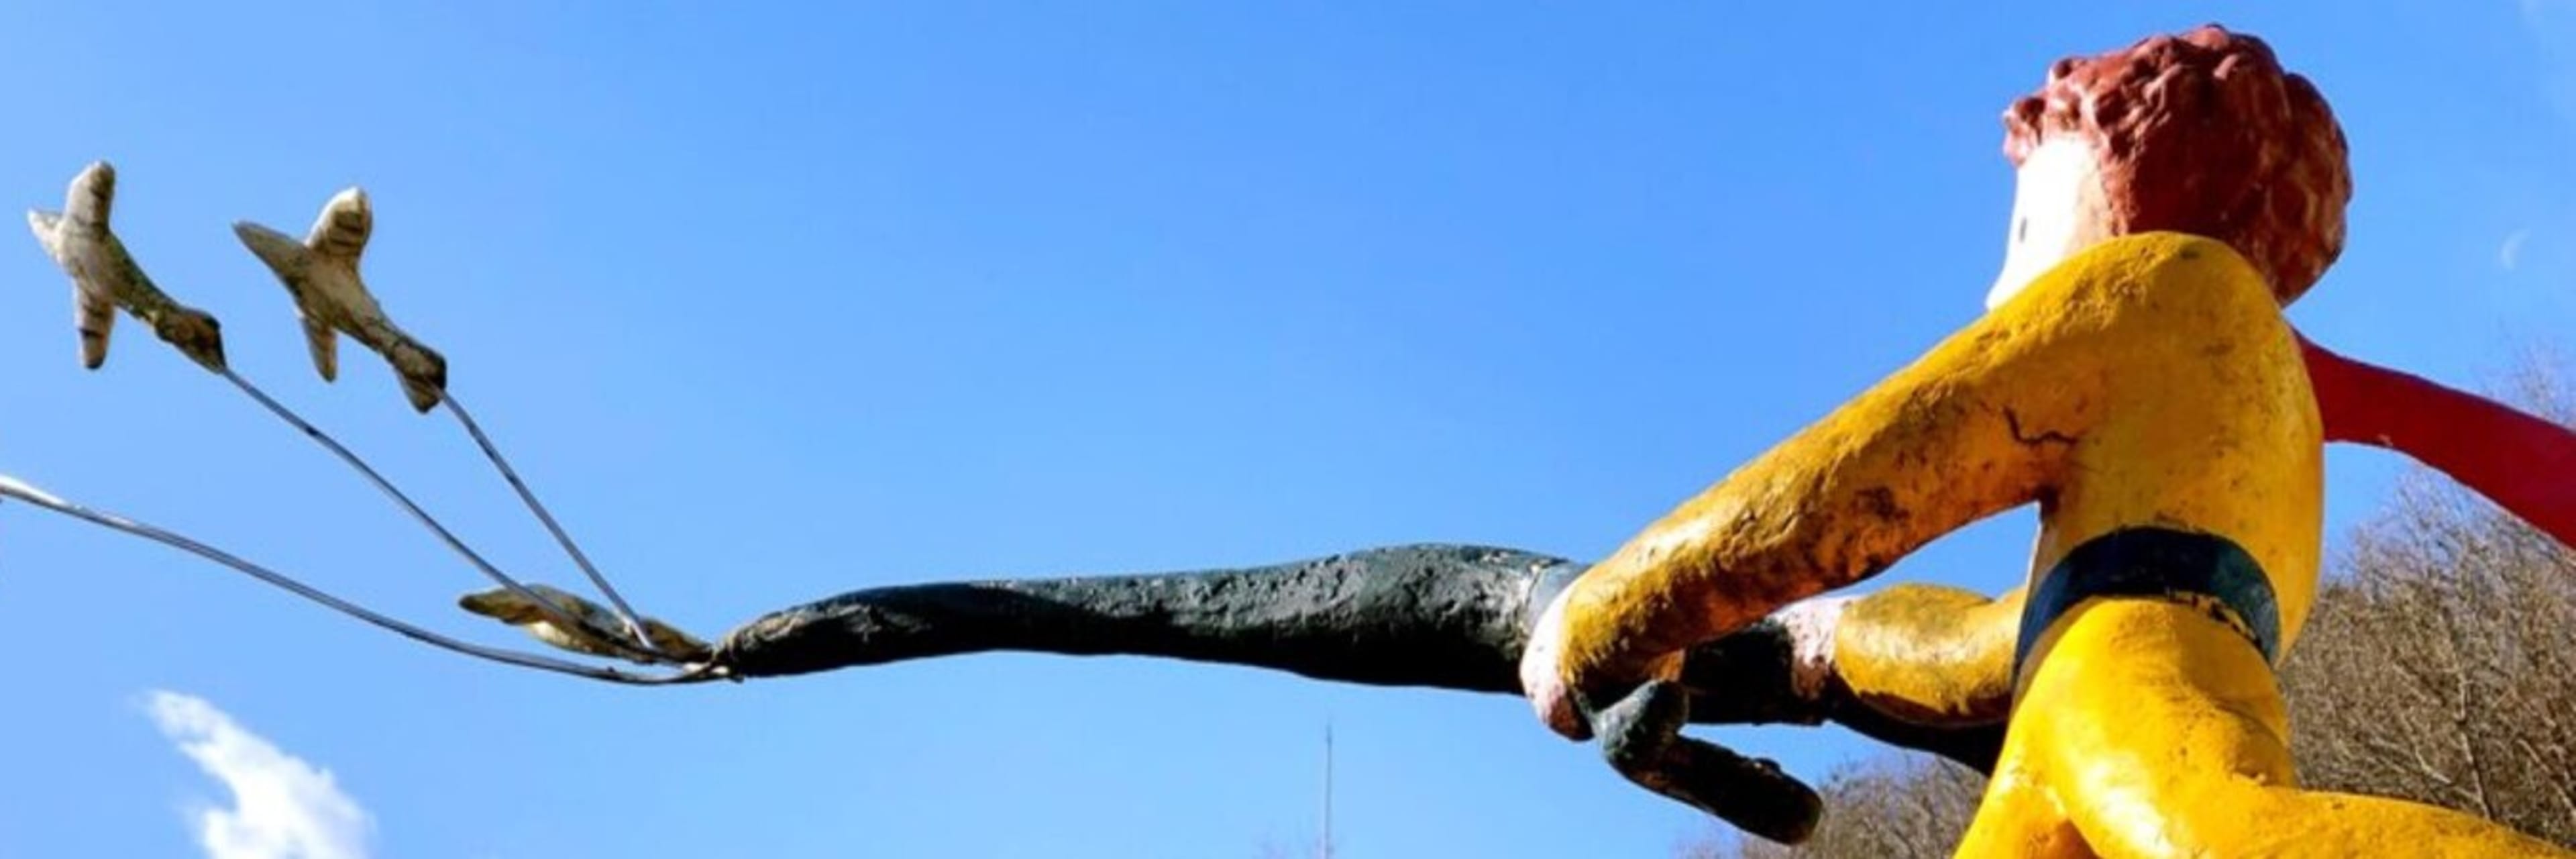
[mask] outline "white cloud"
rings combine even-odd
[[[2501,244],[2498,253],[2498,263],[2505,271],[2513,271],[2518,267],[2524,247],[2531,234],[2530,228],[2522,228],[2509,233]]]
[[[330,773],[277,748],[204,700],[183,694],[156,690],[146,704],[161,732],[208,774],[224,784],[232,795],[231,807],[199,807],[191,810],[200,842],[210,859],[363,859],[373,822],[367,812],[339,789]]]

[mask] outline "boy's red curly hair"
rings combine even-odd
[[[2178,35],[2157,35],[2120,51],[2057,61],[2041,91],[2018,100],[2004,113],[2006,156],[2017,166],[2044,140],[2063,135],[2081,135],[2095,147],[2114,236],[2151,231],[2180,231],[2226,242],[2266,275],[2278,300],[2286,306],[2310,288],[2339,254],[2345,237],[2344,209],[2352,193],[2345,138],[2326,103],[2308,79],[2283,71],[2271,49],[2261,39],[2209,25]]]

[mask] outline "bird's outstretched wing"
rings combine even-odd
[[[110,297],[103,292],[74,283],[75,322],[79,335],[83,365],[87,369],[95,370],[103,366],[116,317],[116,308]]]
[[[105,161],[93,163],[74,178],[68,189],[64,218],[74,225],[93,231],[104,231],[108,226],[116,183],[115,169]]]
[[[116,317],[116,309],[111,296],[83,280],[85,273],[67,257],[64,231],[80,222],[71,214],[30,209],[28,219],[31,230],[49,256],[69,270],[73,284],[74,322],[79,335],[82,366],[93,370],[103,366]],[[76,204],[85,198],[84,192],[97,184],[86,180],[100,171],[95,167],[75,180],[70,198]],[[104,214],[104,200],[94,203],[97,213]]]
[[[328,324],[309,316],[304,316],[301,321],[311,359],[322,378],[327,382],[336,381],[336,333]]]
[[[253,222],[243,221],[234,223],[234,231],[243,244],[267,265],[281,276],[301,270],[310,254],[305,245],[278,231]]]
[[[341,192],[328,201],[313,226],[304,244],[316,254],[337,264],[355,267],[372,233],[372,210],[364,191],[353,187]]]

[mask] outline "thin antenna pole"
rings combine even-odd
[[[440,395],[449,411],[459,422],[528,508],[599,591],[606,597],[619,620],[625,625],[634,642],[649,650],[658,651],[632,608],[590,560],[542,503],[460,402],[442,390]]]
[[[1324,733],[1324,752],[1321,838],[1318,845],[1319,859],[1331,859],[1334,851],[1332,832],[1333,794],[1333,756],[1334,746],[1332,724],[1328,718]]]

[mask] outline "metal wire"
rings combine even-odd
[[[590,560],[532,491],[461,403],[442,389],[440,394],[446,406],[527,507],[598,590],[606,597],[619,620],[624,623],[634,642],[650,652],[659,653],[636,613]]]
[[[656,651],[637,648],[622,636],[599,628],[536,593],[483,558],[350,449],[227,367],[215,371],[280,419],[290,424],[364,476],[369,482],[493,582],[530,603],[563,629],[584,631],[623,652],[648,663],[669,664],[672,660]]]
[[[376,612],[186,536],[111,513],[94,510],[51,495],[7,475],[0,475],[0,497],[15,499],[86,522],[183,550],[234,570],[361,621],[429,645],[465,655],[514,666],[627,685],[669,685],[695,683],[724,678],[724,671],[711,665],[689,665],[681,673],[665,676],[643,675],[510,650],[488,647],[457,640]]]

